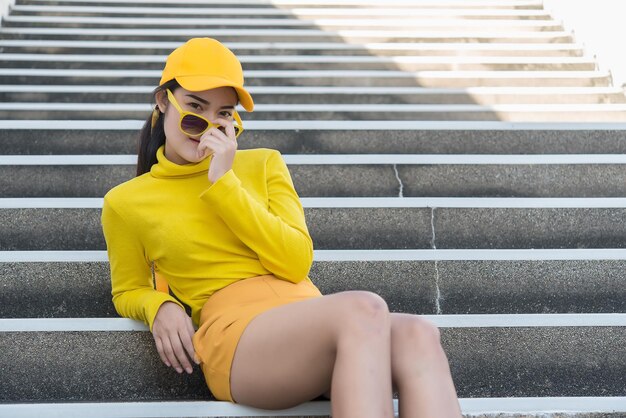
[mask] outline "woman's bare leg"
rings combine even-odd
[[[266,409],[284,409],[314,399],[331,388],[333,417],[393,418],[390,350],[391,346],[391,334],[390,315],[385,301],[375,293],[360,291],[346,291],[276,307],[255,317],[246,328],[238,344],[231,369],[231,393],[234,400],[238,403]]]
[[[391,353],[393,382],[399,393],[399,413],[401,418],[428,418],[432,417],[443,418],[461,418],[461,413],[455,388],[450,373],[448,360],[441,346],[439,332],[436,326],[425,319],[416,315],[397,313],[391,313]]]

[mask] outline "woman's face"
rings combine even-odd
[[[216,119],[234,120],[233,115],[238,97],[235,89],[231,87],[222,87],[196,92],[179,87],[172,92],[177,102],[183,110],[195,113],[204,117],[212,123],[219,123]],[[190,136],[181,131],[179,125],[180,115],[177,109],[167,100],[167,92],[163,91],[157,94],[156,101],[159,108],[164,114],[164,128],[166,139],[164,152],[168,160],[180,165],[199,162],[196,150],[201,136]]]

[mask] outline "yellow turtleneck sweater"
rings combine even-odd
[[[152,329],[154,318],[161,304],[167,301],[179,302],[169,294],[155,290],[151,264],[166,279],[174,295],[191,308],[193,321],[197,326],[202,306],[214,292],[238,280],[273,273],[277,278],[296,283],[302,280],[310,280],[307,276],[313,260],[313,244],[305,223],[304,212],[285,163],[279,151],[267,149],[237,150],[232,168],[212,184],[207,175],[211,157],[195,164],[179,165],[167,160],[162,145],[157,152],[158,163],[152,166],[151,171],[114,187],[105,195],[101,219],[110,263],[113,303],[119,315],[144,321]]]

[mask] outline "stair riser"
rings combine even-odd
[[[373,292],[384,298],[391,312],[402,312],[418,314],[434,314],[438,312],[448,314],[592,313],[626,312],[626,291],[622,285],[626,279],[626,260],[523,261],[318,261],[314,262],[309,275],[324,295],[351,290],[364,290]],[[0,298],[0,318],[45,318],[118,317],[111,301],[110,270],[107,262],[64,263],[60,262],[50,263],[37,262],[33,263],[0,263],[0,278],[3,288]],[[441,294],[437,300],[437,285]]]
[[[268,130],[258,129],[245,131],[238,140],[238,149],[264,147],[278,149],[284,154],[404,154],[617,154],[626,154],[626,130],[608,130],[604,129],[588,130],[447,130],[442,125],[440,130],[392,130],[343,130]],[[62,154],[70,155],[91,154],[136,154],[139,129],[148,116],[139,118],[136,131],[122,130],[82,130],[78,129],[58,130],[0,130],[0,145],[7,154],[21,155]],[[247,118],[250,114],[244,113],[242,117]]]
[[[490,248],[512,249],[535,248],[626,248],[626,225],[623,221],[626,214],[625,208],[426,208],[306,208],[307,225],[317,249],[421,249],[432,248],[433,224],[435,232],[435,244],[437,249]],[[0,214],[0,250],[105,250],[105,245],[100,223],[100,209],[1,209]]]
[[[176,19],[195,20],[186,24],[168,22],[168,24],[156,23],[146,23],[143,17],[134,17],[136,24],[125,22],[108,23],[80,22],[44,22],[38,21],[26,22],[10,20],[3,22],[3,27],[12,28],[43,28],[66,29],[72,30],[76,28],[85,29],[109,29],[132,30],[143,29],[152,30],[162,28],[170,30],[177,29],[181,31],[192,30],[229,30],[248,29],[307,30],[317,30],[321,29],[329,31],[360,30],[370,30],[374,36],[377,31],[390,31],[388,26],[374,23],[356,22],[353,26],[349,23],[337,24],[337,22],[326,22],[332,19],[320,18],[327,23],[292,17],[288,19],[280,18],[281,23],[273,25],[264,24],[262,19],[257,19],[257,22],[244,25],[236,24],[237,19],[250,19],[246,15],[235,18],[226,17],[215,23],[215,15],[210,23],[198,23],[195,17],[177,17]],[[551,32],[561,32],[565,29],[557,22],[545,21],[540,26],[527,24],[518,20],[515,24],[484,21],[482,26],[478,26],[460,18],[457,24],[442,22],[435,25],[431,21],[420,26],[420,19],[395,19],[393,31],[416,31],[441,32],[443,36],[448,32],[497,33],[500,37],[513,36],[520,32],[544,32],[549,36]],[[338,19],[345,20],[350,20],[349,15]],[[383,16],[378,19],[390,20],[389,17]],[[368,17],[369,21],[377,18]]]
[[[192,375],[178,375],[160,362],[152,337],[149,332],[51,332],[47,333],[0,333],[0,348],[4,355],[0,360],[0,368],[10,377],[0,389],[0,402],[85,401],[195,400],[211,398],[197,365]],[[452,374],[460,397],[563,396],[621,396],[626,384],[626,345],[623,328],[613,327],[586,328],[567,327],[563,328],[478,328],[442,329],[442,343],[450,361]]]
[[[279,78],[271,78],[251,77],[246,79],[246,86],[345,86],[400,87],[404,86],[413,87],[436,87],[447,88],[484,87],[604,87],[611,86],[610,78],[606,77],[588,78],[589,77],[579,78],[574,77],[560,78],[555,75],[553,78],[537,78],[533,77],[521,78],[488,78],[473,77],[454,79],[456,78],[431,78],[427,76],[419,77],[419,81],[412,77],[397,78],[391,77],[379,78],[365,77],[336,77],[328,76],[304,78],[283,77]],[[123,85],[148,86],[152,88],[157,86],[159,80],[154,78],[81,76],[73,77],[64,76],[10,75],[4,77],[4,84],[15,85]]]
[[[465,93],[435,93],[424,94],[341,94],[270,94],[252,93],[255,104],[273,103],[290,104],[317,103],[338,104],[587,104],[626,103],[626,99],[623,94],[598,93],[562,94],[528,94],[520,92],[519,94],[487,94]],[[148,103],[153,102],[152,94],[148,92],[144,93],[81,93],[67,92],[61,93],[18,92],[14,93],[0,93],[0,102],[39,103]]]
[[[523,44],[529,43],[536,44],[557,43],[570,44],[574,42],[573,37],[568,35],[559,36],[546,32],[544,36],[530,37],[521,37],[516,34],[503,34],[499,36],[489,35],[476,31],[461,34],[457,36],[446,36],[445,31],[436,35],[426,36],[418,34],[404,37],[376,35],[376,31],[369,31],[373,35],[354,36],[346,35],[341,37],[330,32],[308,35],[277,35],[269,34],[265,35],[225,35],[214,33],[212,29],[204,29],[204,36],[219,38],[221,43],[242,42],[258,42],[260,36],[264,42],[324,42],[357,43],[390,43],[401,42],[424,43],[456,43],[460,42],[475,43],[500,43]],[[80,34],[80,38],[84,40],[95,41],[177,42],[183,43],[195,36],[199,36],[198,32],[178,33],[164,33],[160,36],[136,34],[129,35],[117,34]],[[3,39],[15,39],[32,40],[41,39],[44,35],[46,40],[75,40],[78,35],[67,29],[67,33],[57,34],[41,34],[36,32],[28,33],[14,33],[8,32],[3,34]]]
[[[423,49],[387,49],[365,48],[354,44],[350,49],[343,47],[339,49],[329,49],[322,47],[317,48],[295,49],[280,48],[274,47],[270,48],[247,49],[234,46],[230,48],[237,56],[248,55],[314,55],[337,56],[367,55],[386,56],[456,56],[462,51],[464,56],[515,56],[578,57],[583,55],[582,49],[574,49],[568,48],[548,50],[542,49],[538,45],[537,49],[517,49],[513,46],[509,49],[477,50],[465,49],[461,47],[457,49],[441,49],[434,48],[426,49],[418,44],[414,45]],[[94,47],[88,46],[82,47],[78,45],[73,47],[57,46],[0,46],[5,53],[44,53],[67,54],[102,54],[157,55],[166,56],[171,52],[171,48],[144,48]]]
[[[619,109],[590,111],[583,109],[576,111],[567,110],[561,111],[529,111],[512,112],[502,111],[496,112],[487,110],[446,112],[440,111],[415,112],[381,111],[335,111],[331,110],[324,112],[309,111],[305,112],[293,111],[289,112],[271,111],[266,112],[256,111],[245,117],[249,120],[292,120],[296,119],[305,121],[314,120],[324,120],[335,121],[339,120],[354,121],[375,119],[393,121],[497,121],[524,122],[577,122],[584,118],[589,121],[600,122],[626,122],[626,110]],[[103,120],[119,120],[127,118],[138,119],[143,119],[148,112],[122,112],[95,110],[86,112],[61,110],[49,111],[20,111],[0,111],[0,119],[11,120],[58,120],[68,116],[74,120],[92,120],[96,118]]]
[[[423,63],[321,63],[314,62],[295,63],[245,63],[243,71],[259,70],[267,71],[294,70],[308,71],[317,70],[385,70],[393,71],[397,70],[410,71],[592,71],[597,68],[594,62],[572,63],[525,63],[524,58],[520,58],[518,63],[439,63],[435,62]],[[99,70],[103,69],[134,70],[163,70],[164,63],[121,62],[72,62],[54,61],[2,60],[0,54],[0,68],[28,68],[51,69],[88,69]]]
[[[403,197],[626,197],[626,171],[623,164],[608,164],[500,165],[367,165],[290,165],[289,169],[296,189],[300,197],[399,197],[401,181]],[[136,165],[70,165],[62,166],[51,165],[47,166],[2,166],[3,175],[0,179],[0,197],[101,197],[114,186],[131,179],[136,175]]]

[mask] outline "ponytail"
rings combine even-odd
[[[156,153],[159,148],[165,144],[164,119],[164,114],[160,112],[157,105],[145,122],[140,132],[138,144],[138,158],[136,175],[139,176],[150,171],[152,165],[157,163]],[[180,86],[176,80],[173,79],[157,87],[152,93],[153,100],[156,104],[156,94],[167,89],[174,90]]]

